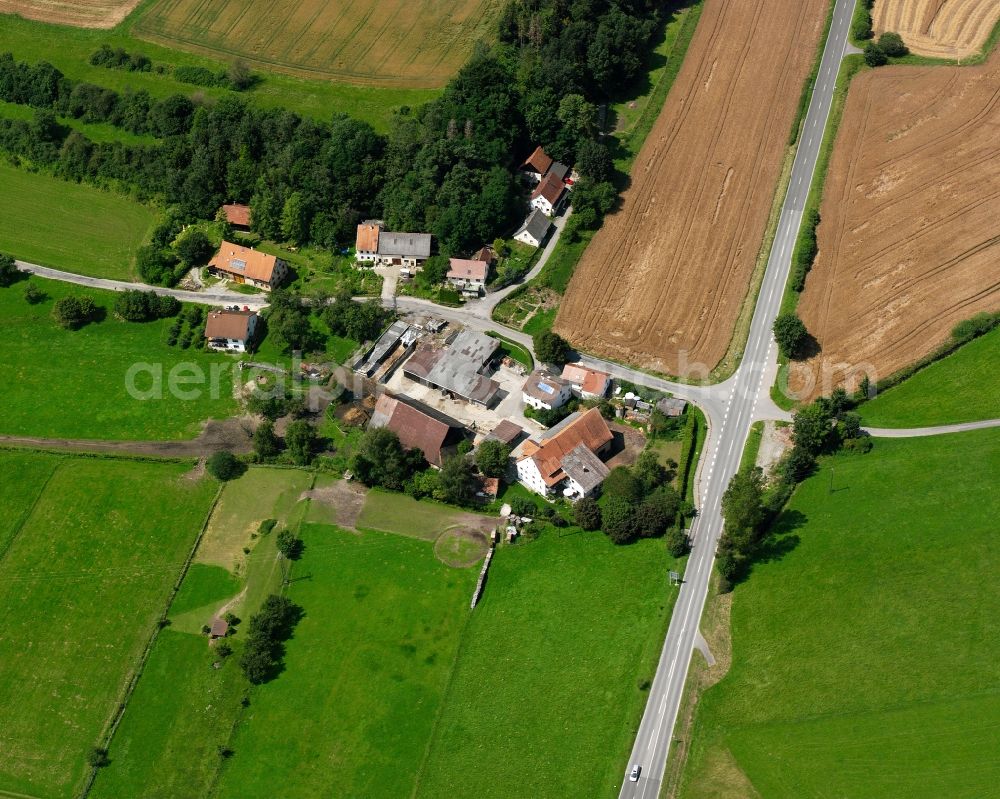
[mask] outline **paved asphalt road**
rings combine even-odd
[[[42,277],[94,288],[116,291],[131,289],[146,291],[152,290],[158,294],[173,296],[185,302],[213,305],[240,304],[258,310],[267,304],[267,294],[243,294],[222,289],[199,291],[189,291],[156,287],[145,284],[91,277],[63,271],[22,261],[15,261],[17,268],[23,272],[35,274]]]
[[[760,419],[790,419],[770,400],[770,389],[777,372],[777,358],[771,330],[790,270],[792,251],[802,218],[832,101],[834,86],[842,57],[853,50],[846,41],[855,0],[836,0],[834,18],[796,155],[791,178],[758,300],[741,366],[731,378],[716,385],[689,385],[670,382],[620,365],[584,355],[581,360],[635,384],[663,390],[700,405],[708,420],[708,435],[695,479],[699,513],[692,530],[692,549],[632,753],[622,780],[621,797],[651,799],[658,797],[692,653],[699,638],[698,627],[707,596],[716,545],[722,531],[721,498],[740,461],[751,423]],[[394,306],[401,314],[431,315],[481,331],[496,330],[532,350],[532,337],[489,320],[490,297],[476,307],[446,308],[418,298],[396,297]],[[199,292],[153,289],[185,301],[216,305],[237,303],[259,308],[266,304],[266,295],[244,295],[222,290]],[[18,261],[18,268],[41,276],[104,289],[151,288],[144,285],[81,276]],[[870,430],[877,436],[923,435],[1000,426],[1000,419],[986,422],[909,430]],[[641,776],[637,783],[627,781],[632,764],[641,765]]]
[[[751,423],[757,418],[760,398],[768,399],[771,381],[763,378],[774,375],[776,355],[771,328],[777,315],[790,268],[792,251],[803,213],[833,97],[835,81],[845,53],[854,0],[837,0],[832,24],[794,162],[792,175],[756,308],[742,364],[732,379],[721,385],[730,388],[721,416],[713,407],[706,408],[713,431],[702,456],[707,470],[700,478],[700,511],[693,527],[693,546],[657,669],[623,781],[621,798],[657,799],[659,791],[708,588],[717,542],[722,530],[721,498],[732,476],[737,471]],[[638,783],[628,782],[628,771],[634,763],[643,769]]]

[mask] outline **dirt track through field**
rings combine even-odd
[[[963,59],[979,52],[991,31],[1000,19],[1000,2],[996,0],[876,0],[872,13],[873,27],[876,32],[893,31],[900,34],[911,51],[921,55],[951,59]]]
[[[823,350],[817,357],[792,370],[790,388],[809,397],[843,383],[853,387],[863,373],[882,379],[935,349],[957,323],[981,311],[1000,310],[1000,57],[995,55],[987,65],[976,67],[891,67],[862,73],[852,83],[825,187],[818,232],[819,252],[799,304],[799,314]]]
[[[55,24],[63,24],[77,27],[106,29],[114,27],[128,16],[138,5],[141,0],[0,0],[0,13],[16,14],[28,19]]]
[[[580,261],[559,312],[554,329],[588,352],[676,375],[703,373],[714,367],[725,354],[758,257],[797,105],[816,52],[828,8],[826,0],[740,0],[707,0],[680,74],[632,170],[632,185],[624,194],[622,208],[607,219]]]

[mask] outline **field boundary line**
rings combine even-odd
[[[223,493],[226,483],[221,483],[205,517],[202,525],[163,607],[161,615],[139,658],[132,674],[127,680],[119,702],[100,737],[104,748],[109,749],[130,700],[147,664],[153,647],[162,629],[166,627],[167,614],[181,586]],[[100,767],[91,767],[89,775],[81,792],[77,795],[79,799],[86,799],[98,775]]]
[[[410,795],[411,799],[416,799],[424,772],[434,745],[438,737],[441,720],[453,690],[455,677],[461,655],[466,645],[468,627],[473,617],[473,611],[468,610],[460,633],[459,642],[448,675],[445,686],[424,751],[414,777],[413,787]]]
[[[15,542],[19,537],[24,527],[33,514],[47,487],[55,474],[63,464],[64,458],[60,457],[58,461],[40,488],[30,507],[25,510],[20,520],[12,533],[8,542],[0,552],[0,564],[3,561]]]

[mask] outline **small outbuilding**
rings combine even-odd
[[[209,635],[212,640],[225,637],[228,634],[229,626],[228,622],[224,619],[220,618],[215,618],[212,622]]]

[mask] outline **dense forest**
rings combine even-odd
[[[436,99],[416,109],[400,108],[388,136],[380,136],[368,125],[340,114],[323,123],[282,109],[259,109],[235,92],[211,101],[176,95],[157,101],[144,91],[119,92],[67,78],[49,63],[19,63],[9,54],[0,54],[0,100],[36,108],[33,121],[0,119],[0,150],[28,166],[47,169],[68,180],[90,182],[170,205],[169,222],[154,238],[154,247],[165,248],[182,222],[213,217],[222,202],[250,203],[254,230],[265,238],[334,248],[352,245],[356,223],[364,217],[384,217],[392,228],[433,232],[442,254],[464,253],[511,231],[524,215],[525,188],[516,176],[519,163],[538,142],[554,157],[575,165],[583,178],[574,190],[574,208],[585,226],[594,226],[614,202],[611,158],[598,129],[598,107],[641,74],[662,3],[630,0],[514,0],[501,15],[496,45],[480,47]],[[155,143],[94,142],[60,124],[58,117],[109,123],[131,133],[155,136]],[[142,271],[147,278],[169,283],[175,272],[153,268]]]

